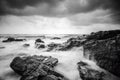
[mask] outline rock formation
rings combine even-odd
[[[114,30],[112,31],[102,31],[95,33],[93,33],[87,37],[87,40],[85,44],[84,45],[84,56],[89,59],[94,61],[98,64],[97,65],[106,70],[119,77],[120,77],[120,30]]]
[[[45,48],[45,44],[44,41],[40,40],[42,39],[37,39],[35,42],[35,48],[42,49],[40,48]]]
[[[99,71],[91,68],[89,67],[91,66],[86,63],[81,61],[81,62],[78,63],[78,68],[80,76],[82,80],[105,80],[104,77],[105,77],[105,73],[101,71]]]
[[[49,57],[45,56],[39,56],[33,55],[35,56],[25,56],[15,57],[11,63],[10,66],[15,72],[22,76],[20,80],[68,80],[66,79],[65,78],[65,77],[59,73],[55,71],[54,72],[54,67],[57,65],[58,61],[58,59],[56,58],[54,58],[50,56]]]

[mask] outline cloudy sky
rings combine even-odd
[[[83,33],[84,34],[89,33],[95,31],[103,30],[107,30],[120,29],[120,0],[0,0],[0,34],[14,34],[12,33],[18,34],[22,33],[23,34],[75,34],[73,33],[79,34]]]

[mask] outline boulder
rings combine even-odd
[[[80,76],[82,80],[105,80],[104,77],[105,77],[105,73],[101,71],[96,70],[91,68],[90,65],[89,65],[86,63],[81,61],[81,62],[78,63],[78,68]]]
[[[50,56],[39,56],[33,55],[35,56],[23,56],[15,57],[11,63],[10,66],[15,72],[22,76],[20,80],[64,80],[65,78],[65,77],[61,75],[62,74],[56,72],[55,70],[54,72],[54,67],[57,65],[58,61],[58,59],[56,58],[54,58]]]
[[[44,41],[40,40],[42,39],[37,39],[35,42],[35,48],[42,49],[40,48],[45,48],[45,44]]]
[[[43,43],[45,42],[40,39],[36,39],[35,44],[38,43]]]

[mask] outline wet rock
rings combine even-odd
[[[81,40],[78,36],[77,38],[71,38],[66,41],[68,42],[64,42],[62,45],[62,48],[61,46],[59,50],[64,51],[72,49],[74,47],[80,47],[81,45]]]
[[[97,70],[95,70],[89,67],[91,66],[84,62],[79,62],[78,64],[78,68],[80,76],[82,80],[105,80],[104,76],[105,78],[105,73]]]
[[[48,49],[47,51],[53,51],[51,50],[58,51],[66,51],[72,49],[74,47],[80,47],[82,44],[83,40],[78,37],[76,38],[71,38],[69,39],[65,42],[61,44],[55,43],[51,43],[47,45]]]
[[[35,44],[38,43],[43,43],[45,42],[40,39],[36,39]]]
[[[54,67],[57,65],[58,61],[58,59],[56,58],[54,58],[50,56],[38,56],[34,55],[36,56],[27,56],[19,57],[15,57],[11,63],[10,66],[15,72],[22,76],[20,80],[64,80],[65,78],[65,77],[61,75],[62,74],[56,72],[55,70],[54,72]]]
[[[29,44],[24,44],[23,47],[29,47],[31,45]]]
[[[25,41],[25,39],[17,39],[10,37],[6,40],[1,41],[4,42],[9,42],[20,41]]]
[[[62,39],[59,37],[54,37],[51,39]]]
[[[53,42],[47,45],[47,51],[58,50],[60,48],[61,44],[53,43]]]
[[[44,41],[40,40],[42,39],[37,39],[35,42],[35,48],[42,49],[40,48],[45,48],[45,44]]]
[[[35,46],[35,48],[40,49],[45,48],[45,44],[43,43],[36,43]]]
[[[97,65],[113,74],[119,77],[120,77],[120,53],[119,55],[120,51],[120,32],[118,29],[117,31],[115,30],[113,31],[103,31],[92,34],[93,38],[92,36],[91,40],[87,41],[84,45],[84,56],[89,59],[94,61],[98,64]]]
[[[93,31],[89,36],[88,34],[87,39],[92,39],[93,41],[93,39],[97,40],[101,40],[111,38],[117,36],[119,33],[120,35],[120,30],[111,30],[109,31],[101,31],[94,33]]]

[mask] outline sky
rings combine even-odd
[[[120,29],[120,0],[0,0],[0,34],[86,34],[102,30],[111,30]]]

